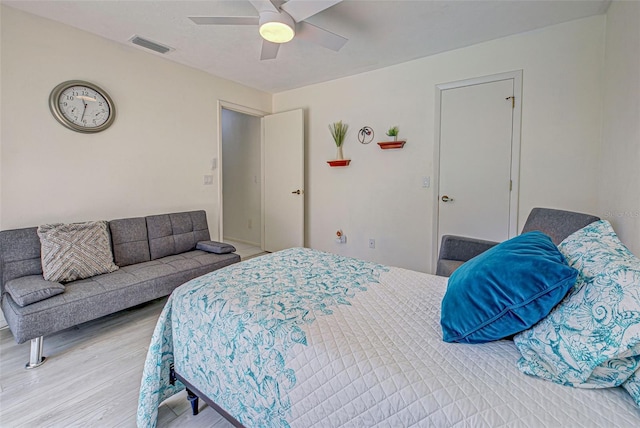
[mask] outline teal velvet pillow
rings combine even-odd
[[[564,297],[576,282],[577,270],[567,265],[566,260],[548,236],[538,231],[534,231],[517,236],[494,247],[465,263],[454,272],[449,279],[447,290],[442,302],[441,313],[441,324],[444,342],[482,343],[506,338],[529,328],[546,316]]]

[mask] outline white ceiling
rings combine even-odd
[[[346,0],[308,19],[311,23],[348,38],[348,42],[338,53],[297,38],[282,46],[275,60],[260,61],[261,40],[256,26],[196,26],[187,16],[241,16],[258,15],[248,0],[173,1],[169,0],[108,1],[102,0],[17,1],[3,0],[3,4],[73,26],[155,55],[160,55],[129,43],[132,36],[137,35],[176,49],[162,56],[166,58],[248,86],[273,93],[347,76],[478,43],[567,21],[604,13],[611,0],[484,0],[462,1],[396,0]]]

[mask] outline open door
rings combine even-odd
[[[264,187],[263,191],[264,203],[263,216],[264,238],[263,247],[265,251],[273,252],[288,248],[304,246],[304,118],[302,109],[268,115],[263,117],[264,147]]]

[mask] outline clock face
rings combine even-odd
[[[89,133],[102,131],[112,124],[115,114],[113,103],[107,94],[98,87],[87,82],[77,81],[69,81],[58,85],[52,92],[50,98],[50,107],[56,119],[66,127],[75,131]]]

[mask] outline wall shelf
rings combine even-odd
[[[405,140],[400,140],[402,141],[396,141],[380,142],[376,143],[380,146],[380,148],[384,150],[389,149],[398,149],[403,148],[406,142]]]
[[[330,167],[344,167],[349,165],[351,161],[350,159],[345,159],[341,160],[333,160],[327,161]]]

